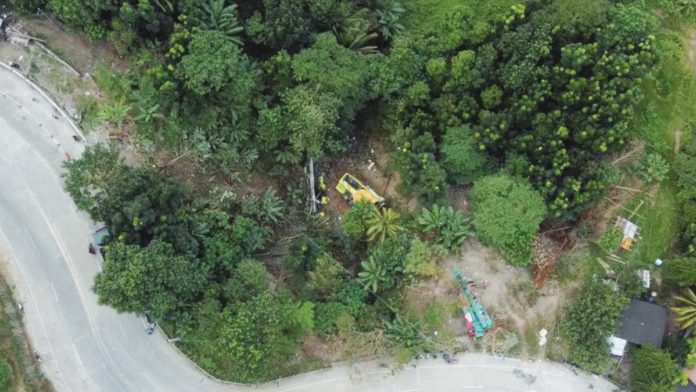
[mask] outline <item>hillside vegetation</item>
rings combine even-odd
[[[120,311],[151,315],[180,340],[179,347],[213,376],[241,382],[259,382],[322,366],[326,360],[389,354],[403,360],[442,348],[442,340],[424,333],[419,321],[405,314],[405,287],[438,275],[438,261],[446,252],[458,254],[472,233],[518,268],[533,268],[540,228],[574,228],[606,195],[608,189],[640,171],[645,184],[662,182],[655,227],[646,222],[645,244],[625,274],[659,254],[655,247],[670,247],[670,254],[691,253],[696,236],[692,188],[693,128],[684,126],[681,153],[674,154],[673,128],[687,123],[688,112],[676,103],[683,97],[693,98],[693,79],[684,65],[680,31],[691,8],[678,2],[587,0],[470,1],[390,0],[169,0],[10,0],[25,13],[44,7],[66,24],[97,42],[108,41],[127,66],[102,65],[94,76],[107,99],[91,105],[85,115],[131,136],[139,151],[139,165],[126,164],[117,144],[90,146],[81,159],[67,164],[66,188],[80,208],[112,230],[103,268],[93,286],[101,302]],[[330,202],[321,214],[309,213],[308,163],[327,176],[368,154],[375,143],[386,150],[394,178],[401,195],[388,199],[386,207],[355,202],[344,214]],[[641,295],[626,284],[617,296],[596,279],[577,274],[588,297],[606,304],[601,328],[562,327],[571,362],[600,373],[608,357],[605,342],[627,297]],[[629,170],[611,163],[642,139],[647,156]],[[572,302],[566,314],[581,325],[593,300]],[[450,205],[451,194],[468,196],[469,204]],[[315,347],[330,347],[335,356],[323,358]],[[328,194],[342,203],[330,182]]]

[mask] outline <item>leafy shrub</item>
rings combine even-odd
[[[414,237],[410,244],[410,249],[403,262],[405,276],[409,279],[429,278],[436,275],[438,271],[436,261],[443,256],[445,250],[438,246],[432,247],[428,244]]]
[[[416,137],[411,130],[401,130],[394,137],[398,149],[391,155],[395,161],[395,165],[404,183],[405,191],[415,195],[424,200],[431,201],[436,200],[447,190],[446,177],[446,171],[437,163],[435,154],[437,149],[432,133],[427,132]]]
[[[268,290],[269,280],[268,272],[266,266],[258,261],[251,259],[244,259],[236,266],[231,278],[226,285],[226,292],[229,298],[246,301]]]
[[[393,287],[399,278],[401,278],[404,270],[403,265],[404,259],[409,250],[410,239],[403,234],[402,236],[394,237],[376,245],[371,250],[368,260],[361,263],[362,269],[358,274],[358,279],[368,291],[375,292],[382,291]]]
[[[337,302],[330,302],[326,303],[321,303],[317,305],[315,312],[315,331],[322,336],[328,336],[334,334],[336,331],[336,321],[343,315],[348,313],[345,305]]]
[[[679,195],[683,200],[696,199],[696,137],[693,137],[684,147],[683,151],[676,156],[673,165],[674,171],[677,176],[677,183],[680,191]]]
[[[630,377],[630,384],[634,392],[673,392],[680,375],[679,367],[677,363],[673,361],[667,352],[655,348],[649,345],[645,345],[631,352],[632,366]]]
[[[12,390],[13,374],[12,369],[8,362],[4,358],[0,357],[0,392],[8,392]]]
[[[469,219],[464,216],[461,210],[455,210],[450,206],[445,208],[435,204],[431,210],[423,208],[420,215],[417,219],[418,223],[425,234],[434,237],[435,242],[450,251],[459,253],[461,246],[471,233]]]
[[[347,234],[355,238],[361,238],[366,235],[368,219],[372,216],[373,211],[373,207],[370,203],[363,201],[358,201],[352,205],[348,213],[345,214],[342,220],[343,225]]]
[[[340,287],[343,280],[343,275],[345,271],[342,265],[326,252],[316,260],[314,269],[308,273],[308,288],[319,298],[330,298]]]
[[[637,167],[638,172],[642,179],[647,183],[662,182],[667,177],[670,168],[668,163],[659,153],[649,153],[642,158]]]
[[[666,283],[672,285],[680,287],[688,287],[696,285],[696,258],[681,257],[668,261],[664,266],[662,276]]]
[[[46,0],[10,0],[10,4],[14,7],[19,11],[23,13],[31,14],[36,12],[40,9],[45,7]]]
[[[515,265],[526,265],[530,263],[532,254],[531,247],[539,227],[547,212],[543,199],[538,192],[534,191],[526,180],[511,177],[505,174],[498,174],[485,177],[475,182],[471,195],[472,204],[472,221],[479,238],[486,243],[499,249],[505,258]]]
[[[619,288],[624,296],[628,298],[638,298],[642,296],[647,289],[643,285],[643,281],[639,277],[635,270],[631,268],[623,268],[618,271],[618,284]]]
[[[287,269],[296,273],[302,273],[314,269],[316,260],[326,251],[315,242],[315,241],[308,237],[304,236],[297,239],[290,247],[289,252],[284,261],[284,264]]]
[[[609,253],[615,250],[620,246],[623,239],[623,232],[621,228],[616,227],[612,226],[606,230],[597,242],[597,245],[603,253]]]
[[[347,310],[350,314],[361,322],[367,319],[368,308],[365,302],[367,295],[360,282],[356,279],[345,284],[341,290],[336,295],[335,300],[345,305]]]
[[[488,164],[488,159],[486,155],[479,150],[473,134],[467,125],[448,129],[444,137],[440,148],[442,156],[442,161],[450,178],[459,184],[468,184],[472,182],[481,175]]]
[[[387,338],[398,347],[407,349],[411,351],[412,355],[429,352],[432,348],[432,344],[421,331],[419,322],[411,321],[404,317],[397,314],[391,322],[387,322]]]
[[[624,296],[618,295],[607,285],[602,282],[597,278],[592,278],[583,288],[581,292],[566,306],[561,327],[562,336],[569,342],[570,361],[581,368],[596,373],[602,373],[608,363],[609,357],[609,347],[606,339],[613,333],[618,322],[620,312],[628,302]]]

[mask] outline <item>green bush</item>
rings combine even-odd
[[[414,238],[410,244],[410,249],[403,262],[404,274],[407,279],[415,280],[422,278],[429,278],[435,276],[438,271],[436,261],[444,255],[446,251],[442,247],[438,246],[431,247],[429,244],[418,239]]]
[[[671,358],[667,352],[655,348],[649,345],[645,345],[631,352],[632,366],[630,377],[630,384],[634,392],[673,392],[680,376],[679,366]]]
[[[363,201],[358,201],[352,205],[348,213],[345,214],[342,220],[343,225],[347,234],[354,238],[364,238],[367,230],[367,220],[372,216],[373,208],[370,203]]]
[[[11,367],[7,361],[4,358],[0,357],[0,392],[8,392],[11,390],[13,381],[13,372]]]
[[[10,0],[10,4],[22,13],[31,14],[35,13],[38,10],[45,7],[46,4],[46,0]]]
[[[468,126],[462,126],[448,129],[440,146],[443,164],[450,178],[455,182],[459,184],[469,184],[478,178],[484,171],[488,164],[488,158],[485,154],[478,150],[478,146],[474,136]]]
[[[666,262],[663,268],[662,276],[666,284],[681,287],[688,287],[696,285],[696,258],[680,257]]]
[[[547,210],[543,199],[538,192],[534,191],[526,180],[512,177],[502,173],[482,178],[475,183],[471,193],[473,225],[479,238],[487,244],[498,248],[506,259],[514,265],[526,265],[530,263],[532,255],[531,246],[536,236],[540,224],[545,217]]]
[[[643,181],[647,183],[662,182],[668,175],[670,167],[668,162],[658,153],[649,153],[641,159],[637,167],[638,172]]]
[[[341,287],[345,270],[342,265],[326,252],[316,260],[314,269],[308,272],[308,287],[313,293],[316,298],[331,298]]]
[[[596,373],[603,373],[609,361],[609,347],[606,340],[614,331],[619,319],[619,314],[628,302],[624,296],[616,294],[611,287],[605,284],[597,278],[592,278],[565,308],[561,326],[561,334],[567,341],[569,345],[570,362],[585,370]]]
[[[615,250],[620,246],[623,239],[623,232],[621,228],[615,227],[612,226],[606,230],[597,242],[597,245],[603,253],[609,253]]]
[[[683,151],[677,155],[674,161],[673,168],[674,171],[677,176],[677,183],[680,190],[679,196],[684,200],[696,199],[696,136],[694,136],[684,147]]]
[[[330,302],[326,303],[321,303],[317,305],[315,312],[315,331],[322,336],[328,336],[334,334],[336,331],[336,322],[343,314],[349,314],[345,305],[337,302]]]
[[[428,132],[417,136],[410,130],[401,130],[394,137],[397,150],[392,154],[392,158],[404,184],[404,191],[413,194],[423,200],[430,201],[436,200],[444,194],[447,188],[445,171],[436,160],[437,147],[432,134]]]
[[[454,253],[459,253],[462,245],[471,233],[469,219],[464,216],[461,210],[455,210],[450,206],[445,208],[435,204],[430,211],[423,207],[417,221],[423,233],[430,237],[434,237],[434,241],[439,245]]]

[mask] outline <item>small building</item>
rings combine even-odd
[[[620,228],[623,232],[623,237],[620,245],[623,250],[630,251],[632,246],[639,234],[639,227],[634,223],[626,219],[621,217],[617,217],[617,220],[614,226]]]
[[[687,385],[677,385],[675,388],[675,392],[696,392],[696,386],[692,381],[688,381]]]
[[[650,344],[656,348],[661,348],[669,313],[665,307],[638,300],[631,300],[631,303],[623,311],[620,318],[620,326],[615,336],[625,340],[629,343],[639,346],[646,344]]]

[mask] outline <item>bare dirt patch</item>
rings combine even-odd
[[[72,66],[82,73],[91,73],[96,66],[104,59],[106,59],[118,66],[122,66],[126,64],[118,57],[113,49],[105,43],[96,43],[89,40],[82,34],[75,33],[62,23],[51,16],[46,15],[41,17],[37,16],[33,17],[24,17],[16,23],[16,27],[26,31],[32,36],[46,40],[53,51]]]
[[[550,281],[540,290],[535,288],[529,269],[512,266],[495,251],[487,248],[475,240],[469,240],[464,247],[461,256],[448,256],[441,264],[441,273],[434,279],[407,290],[407,307],[413,314],[426,315],[434,306],[443,306],[442,328],[437,334],[455,341],[458,349],[492,351],[504,354],[518,354],[526,357],[543,358],[545,353],[538,346],[537,333],[542,328],[547,328],[551,340],[552,331],[565,300],[566,296],[556,282]],[[467,337],[463,320],[457,311],[460,293],[452,271],[453,267],[459,269],[464,276],[476,283],[479,299],[494,320],[495,329],[480,341],[476,342]]]
[[[318,175],[323,174],[328,188],[328,213],[342,215],[347,212],[350,207],[335,189],[336,184],[342,175],[346,173],[351,173],[376,192],[387,199],[387,204],[412,213],[417,208],[418,204],[416,197],[408,197],[399,193],[401,182],[399,174],[390,167],[388,154],[382,143],[375,139],[370,139],[359,151],[352,153],[347,152],[343,159],[337,160],[329,166],[320,166],[314,169]]]

